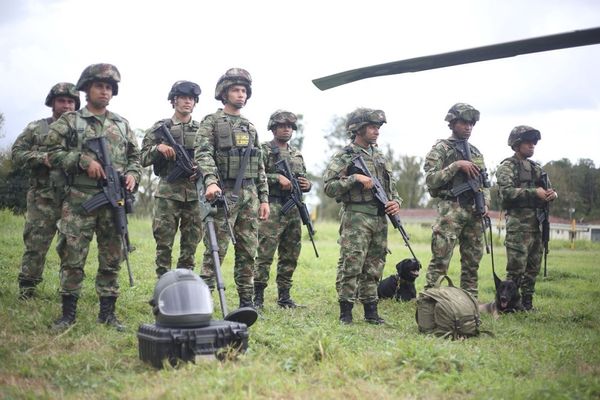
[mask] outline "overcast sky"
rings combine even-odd
[[[380,145],[391,144],[397,153],[423,157],[437,139],[450,135],[443,117],[454,102],[468,102],[481,111],[481,118],[470,141],[483,152],[490,169],[512,153],[506,143],[509,132],[515,125],[526,124],[541,130],[542,136],[533,159],[544,162],[565,157],[576,163],[579,158],[590,158],[600,167],[600,44],[415,73],[367,79],[320,92],[312,83],[312,79],[358,67],[479,46],[600,26],[600,1],[517,0],[390,1],[284,1],[174,1],[0,0],[0,111],[6,116],[0,146],[9,147],[28,122],[51,115],[43,101],[52,85],[60,81],[76,82],[82,70],[91,63],[106,62],[117,65],[122,76],[119,92],[108,108],[128,118],[133,128],[145,129],[173,113],[166,96],[174,81],[184,79],[197,82],[203,90],[193,117],[198,120],[221,105],[214,98],[215,81],[230,67],[243,67],[253,75],[253,94],[243,112],[258,128],[261,142],[273,137],[266,129],[269,115],[279,107],[303,114],[306,138],[304,152],[310,171],[318,172],[327,157],[324,136],[331,127],[332,117],[345,115],[359,106],[384,109],[389,121],[381,130]]]

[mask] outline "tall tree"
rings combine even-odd
[[[422,171],[422,159],[418,157],[414,156],[403,155],[397,158],[389,144],[386,148],[386,158],[392,163],[392,171],[393,177],[396,183],[396,189],[403,200],[402,208],[415,208],[422,207],[424,202],[425,194],[424,175]]]

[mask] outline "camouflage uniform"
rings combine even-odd
[[[377,303],[377,284],[381,277],[385,263],[387,251],[387,218],[375,199],[370,189],[366,189],[356,180],[351,167],[351,159],[357,154],[361,154],[370,171],[382,182],[389,199],[396,201],[400,204],[401,200],[396,191],[392,176],[390,163],[386,161],[382,153],[374,145],[366,149],[353,143],[335,154],[327,166],[324,176],[324,188],[326,195],[343,202],[339,241],[341,262],[336,280],[339,302],[354,303],[358,293],[358,300],[365,304]]]
[[[432,228],[432,240],[431,244],[432,256],[426,276],[426,288],[432,287],[440,275],[447,274],[450,261],[457,241],[459,242],[461,269],[461,287],[477,297],[478,291],[478,273],[479,263],[483,255],[483,243],[481,219],[475,212],[473,197],[471,193],[466,193],[458,197],[452,195],[450,191],[453,187],[466,181],[466,175],[460,171],[456,161],[464,159],[456,147],[458,139],[453,136],[445,140],[438,140],[427,155],[424,164],[424,171],[426,175],[426,184],[432,197],[440,199],[438,205],[438,216]],[[472,160],[481,170],[485,169],[484,159],[480,151],[469,143]],[[489,190],[484,188],[485,204],[489,204]]]
[[[301,219],[296,206],[286,214],[281,213],[282,206],[289,198],[289,192],[282,191],[278,178],[279,174],[274,164],[282,159],[287,159],[290,165],[291,172],[296,176],[306,176],[306,170],[303,158],[299,150],[288,145],[287,151],[280,148],[272,141],[262,145],[262,151],[269,188],[270,218],[259,223],[259,245],[254,278],[255,286],[260,285],[266,287],[268,283],[270,268],[273,261],[275,250],[278,250],[277,276],[276,281],[279,289],[290,289],[292,285],[292,277],[296,268],[301,249]]]
[[[497,181],[503,209],[506,210],[506,233],[505,244],[507,255],[507,279],[517,282],[524,300],[531,299],[535,291],[535,283],[540,270],[543,250],[538,211],[546,205],[536,194],[536,188],[543,187],[541,179],[543,170],[540,165],[528,159],[520,159],[515,155],[502,161],[496,172]],[[539,132],[523,125],[517,128],[529,128],[529,132]]]
[[[60,218],[65,189],[65,178],[63,172],[59,169],[48,167],[45,163],[48,153],[44,142],[49,130],[49,126],[55,119],[51,117],[35,121],[30,123],[18,137],[12,147],[12,158],[14,165],[24,167],[30,171],[29,188],[27,195],[27,210],[23,236],[25,248],[21,264],[21,270],[18,277],[23,299],[33,294],[33,289],[42,279],[46,256],[57,229],[57,223]],[[60,96],[72,97],[75,101],[75,107],[79,110],[79,94],[72,83],[57,83],[50,91],[45,102],[48,107],[53,107],[54,98]]]
[[[263,162],[261,158],[257,132],[253,124],[245,117],[226,114],[221,108],[216,113],[208,115],[201,121],[196,137],[195,161],[202,172],[205,186],[212,184],[219,184],[230,206],[230,216],[229,221],[232,226],[236,240],[235,251],[234,277],[241,303],[251,304],[253,293],[253,270],[258,244],[258,215],[259,203],[268,203],[268,187]],[[229,242],[228,228],[223,209],[219,207],[214,219],[220,258],[221,262],[226,254]],[[232,192],[244,151],[250,141],[250,135],[255,139],[237,202],[232,200]],[[215,285],[215,269],[208,236],[206,233],[204,239],[205,251],[201,276],[212,289]],[[217,181],[220,176],[221,182]]]
[[[167,182],[167,177],[176,165],[175,160],[166,160],[157,148],[161,142],[156,136],[155,132],[165,121],[158,121],[147,131],[142,143],[141,162],[143,167],[153,165],[155,174],[160,178],[155,194],[155,200],[153,226],[153,233],[156,243],[156,272],[158,277],[171,269],[171,256],[175,237],[178,227],[180,231],[180,254],[177,264],[178,268],[194,269],[195,263],[195,255],[198,244],[202,238],[202,224],[198,202],[198,197],[195,185],[188,177],[182,176],[171,183]],[[192,120],[188,123],[182,123],[174,117],[166,122],[175,141],[183,145],[193,158],[195,134],[200,125],[197,121]]]

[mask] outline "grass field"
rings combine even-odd
[[[120,333],[96,323],[98,304],[93,282],[97,266],[95,245],[90,253],[86,267],[87,275],[75,325],[61,335],[52,335],[47,328],[60,313],[58,289],[58,258],[53,246],[49,254],[43,280],[35,299],[24,302],[18,301],[17,277],[22,251],[22,218],[0,211],[0,391],[0,398],[136,399],[211,398],[340,399],[587,399],[600,398],[600,248],[598,244],[578,242],[574,251],[565,242],[553,242],[548,260],[548,277],[539,279],[534,302],[538,312],[502,316],[498,321],[484,314],[482,328],[494,332],[495,338],[486,335],[462,341],[451,341],[419,334],[414,318],[415,303],[380,302],[380,313],[388,323],[382,326],[372,326],[362,321],[362,307],[354,307],[355,324],[343,326],[338,323],[339,310],[334,286],[337,257],[337,223],[318,223],[316,241],[321,257],[315,259],[310,243],[305,240],[292,291],[293,298],[307,308],[283,310],[276,306],[276,292],[273,275],[266,293],[266,308],[251,329],[248,353],[229,361],[200,361],[158,371],[139,361],[136,332],[139,324],[153,322],[149,301],[154,287],[154,243],[149,220],[130,220],[130,236],[137,250],[130,255],[137,286],[129,288],[124,265],[121,277],[122,294],[117,305],[117,314],[127,325],[127,332]],[[426,227],[407,225],[415,252],[425,266],[429,260],[429,231]],[[493,287],[490,257],[485,255],[480,268],[480,301],[492,301]],[[397,232],[390,232],[391,251],[383,276],[393,273],[395,263],[409,254]],[[232,276],[232,255],[230,251],[223,265],[229,309],[237,307],[237,298]],[[496,267],[504,277],[505,256],[501,240],[495,242]],[[450,277],[459,282],[458,253],[450,266]],[[221,318],[218,299],[215,294],[215,318]],[[417,283],[417,291],[423,288],[423,272]]]

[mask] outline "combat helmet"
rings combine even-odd
[[[537,145],[537,140],[541,140],[541,135],[539,131],[529,126],[524,125],[520,125],[512,129],[509,135],[508,141],[508,145],[513,149],[517,146],[524,141],[530,141]]]
[[[457,119],[461,119],[465,121],[469,121],[475,123],[479,120],[480,116],[480,112],[470,105],[465,103],[456,103],[449,109],[444,121],[451,122]]]
[[[115,97],[118,93],[118,83],[120,82],[121,78],[119,71],[114,65],[105,63],[101,63],[97,64],[93,64],[85,68],[77,82],[76,89],[84,92],[89,84],[95,81],[100,81],[109,83],[112,87],[112,93]]]
[[[79,110],[80,106],[80,100],[79,91],[76,89],[74,84],[66,82],[61,82],[54,85],[50,90],[47,96],[45,101],[45,105],[52,108],[54,98],[61,96],[71,97],[75,102],[75,110]]]
[[[252,92],[252,87],[251,89],[252,80],[251,76],[247,70],[240,68],[231,68],[225,72],[225,74],[220,77],[217,83],[215,91],[215,99],[221,101],[224,105],[223,95],[231,85],[242,85],[246,87],[247,95],[247,99],[251,98]]]
[[[168,101],[173,101],[175,96],[188,96],[193,97],[196,103],[199,101],[199,95],[201,94],[201,90],[199,85],[193,82],[184,80],[180,80],[175,82],[169,92],[168,97]]]
[[[364,126],[371,124],[375,124],[379,126],[387,122],[386,117],[384,111],[380,110],[376,110],[368,108],[358,108],[349,114],[347,118],[346,127],[347,132],[352,133],[357,131]]]
[[[293,113],[289,111],[279,109],[270,116],[267,129],[270,130],[275,127],[279,124],[290,124],[293,130],[297,130],[297,126],[296,124],[297,120],[297,116]]]

